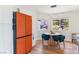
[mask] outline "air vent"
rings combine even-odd
[[[49,6],[52,8],[56,7],[58,5],[51,5],[53,6]]]

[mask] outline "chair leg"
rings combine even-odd
[[[60,41],[59,43],[59,50],[60,48]]]
[[[43,38],[42,40],[42,45],[44,45]]]
[[[60,48],[60,41],[59,43],[59,50]]]
[[[55,40],[54,42],[54,48],[55,46]]]
[[[49,40],[49,44],[51,47],[52,43],[52,40],[50,38]]]
[[[59,44],[58,40],[57,43],[57,49],[59,45]]]
[[[60,50],[60,42],[58,40],[57,45]]]
[[[63,42],[63,45],[65,49],[65,42]]]
[[[47,41],[48,46],[50,46],[50,40]]]

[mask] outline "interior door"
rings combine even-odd
[[[23,36],[27,35],[25,33],[25,15],[21,13],[17,12],[16,15],[16,38]]]
[[[31,35],[32,33],[32,16],[26,15],[26,35]]]

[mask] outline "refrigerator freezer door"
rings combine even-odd
[[[32,49],[32,36],[27,36],[26,39],[26,53],[30,52]]]
[[[26,50],[25,46],[25,42],[26,38],[25,37],[23,38],[16,39],[16,43],[17,41],[16,46],[16,54],[25,54],[25,48]]]

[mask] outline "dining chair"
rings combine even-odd
[[[65,36],[63,35],[53,35],[52,38],[54,41],[54,45],[55,47],[55,42],[57,42],[57,44],[59,47],[60,49],[60,43],[63,42],[63,45],[65,49],[65,44],[64,39],[65,41]]]
[[[50,35],[42,34],[42,43],[44,46],[44,41],[47,41],[48,46],[49,44]]]

